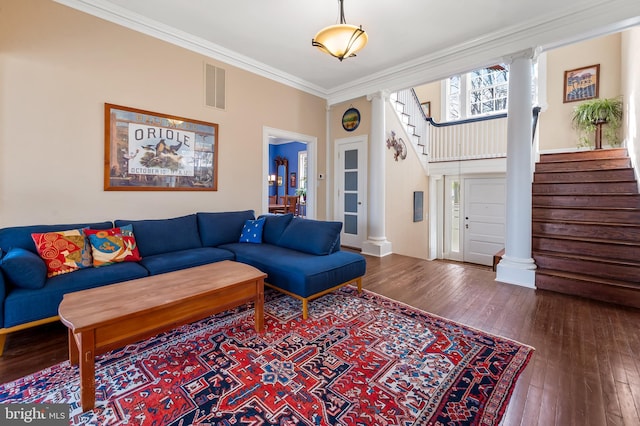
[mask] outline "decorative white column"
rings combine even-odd
[[[385,234],[385,183],[386,179],[385,166],[385,102],[388,94],[380,91],[372,95],[367,96],[367,100],[371,101],[372,107],[371,132],[369,154],[368,181],[368,239],[362,243],[362,253],[379,257],[385,256],[392,253],[391,242],[387,241]]]
[[[532,207],[532,93],[532,67],[533,49],[510,57],[507,145],[506,205],[506,230],[505,253],[497,267],[496,281],[535,288],[535,272],[536,266],[531,256],[531,246],[532,234],[531,229]]]

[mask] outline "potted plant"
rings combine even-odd
[[[622,122],[623,108],[622,98],[593,99],[582,103],[574,108],[572,116],[572,125],[578,131],[579,137],[579,146],[592,146],[591,134],[595,135],[595,149],[601,149],[603,137],[612,146],[617,146],[620,144],[619,131]],[[607,125],[603,132],[603,127],[606,123]]]
[[[300,196],[300,200],[303,204],[305,202],[306,198],[306,188],[304,187],[300,188],[299,187],[296,191],[296,195]]]

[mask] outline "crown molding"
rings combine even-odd
[[[383,89],[394,91],[428,83],[446,78],[453,74],[465,72],[475,68],[500,62],[505,56],[516,55],[531,49],[538,49],[544,51],[623,30],[640,24],[640,2],[636,0],[598,0],[585,4],[582,10],[570,10],[505,28],[393,67],[330,90],[327,101],[332,105],[362,96]]]
[[[530,49],[547,50],[640,25],[640,2],[636,0],[598,0],[586,1],[582,10],[569,9],[505,28],[387,69],[334,88],[326,89],[302,79],[200,38],[132,12],[103,0],[53,0],[58,3],[184,48],[233,66],[325,99],[329,106],[383,90],[394,91],[443,79],[455,73],[466,72],[474,68],[499,62],[505,57]]]
[[[132,12],[103,0],[53,0],[58,3],[130,29],[170,43],[219,61],[317,96],[323,98],[327,97],[328,92],[321,87],[258,61],[216,44]]]

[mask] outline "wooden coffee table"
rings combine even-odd
[[[64,295],[58,311],[61,320],[69,329],[69,358],[72,365],[80,365],[81,403],[83,411],[93,409],[95,404],[95,356],[179,326],[235,307],[253,301],[255,305],[255,330],[262,333],[264,327],[264,279],[267,275],[252,266],[231,261],[224,261],[211,264],[71,293]]]

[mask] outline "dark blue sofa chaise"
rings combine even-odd
[[[253,210],[228,212],[201,212],[177,218],[145,220],[119,220],[89,223],[23,226],[0,229],[0,324],[0,356],[8,333],[58,320],[57,311],[63,295],[67,293],[187,268],[224,260],[233,260],[254,266],[267,274],[265,284],[302,301],[303,319],[308,318],[308,302],[342,286],[353,283],[361,290],[367,263],[361,254],[340,250],[341,222],[319,221],[294,217],[290,214],[260,216],[263,225],[261,243],[238,242],[246,220],[255,220]],[[91,267],[47,278],[44,263],[38,256],[31,234],[82,228],[106,229],[132,224],[141,260],[98,267]]]

